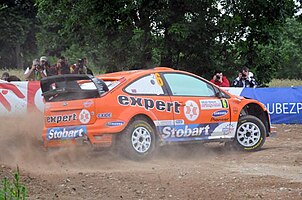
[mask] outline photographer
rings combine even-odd
[[[217,70],[215,73],[216,74],[212,77],[214,78],[210,80],[211,82],[220,87],[229,87],[230,85],[228,80],[225,75],[224,77],[222,71]]]
[[[87,74],[87,68],[84,64],[84,59],[78,59],[77,63],[72,65],[71,67],[70,65],[70,69],[71,73],[76,74]]]
[[[254,77],[252,72],[249,72],[249,69],[247,67],[243,67],[243,68],[240,72],[239,70],[238,77],[232,82],[232,86],[235,87],[247,87],[256,88],[258,84],[257,83]]]
[[[70,74],[71,73],[66,58],[63,56],[61,56],[58,60],[56,66],[57,72],[58,70],[58,75],[66,74]]]
[[[32,63],[32,66],[27,68],[25,71],[24,76],[25,80],[34,81],[38,81],[40,80],[44,77],[46,77],[46,70],[44,69],[43,68],[40,64],[39,59],[34,59]]]

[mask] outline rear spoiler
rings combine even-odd
[[[98,79],[93,76],[84,74],[68,74],[64,75],[59,75],[47,77],[41,79],[40,84],[42,92],[42,95],[47,102],[50,101],[75,100],[78,99],[92,98],[101,97],[99,96],[108,91],[108,87],[102,80]],[[81,88],[81,81],[92,83],[93,87],[91,88]]]
[[[65,75],[58,75],[46,77],[42,78],[40,82],[41,89],[43,93],[49,91],[51,87],[51,85],[57,82],[66,82],[64,83],[80,80],[92,80],[93,76],[84,74],[67,74]]]

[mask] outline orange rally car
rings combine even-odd
[[[261,148],[270,132],[270,119],[266,108],[256,100],[248,99],[230,94],[206,80],[191,73],[167,68],[159,67],[154,69],[117,72],[93,77],[89,75],[64,75],[47,77],[41,80],[41,87],[45,101],[44,124],[42,137],[46,148],[86,143],[96,146],[104,147],[115,146],[126,156],[135,159],[141,159],[150,156],[159,145],[187,142],[226,142],[240,149],[251,151],[257,150]]]

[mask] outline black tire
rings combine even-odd
[[[154,152],[155,148],[156,139],[155,134],[155,132],[151,125],[145,120],[141,118],[139,118],[131,122],[119,136],[116,144],[118,148],[119,153],[128,158],[135,160],[141,160],[149,158]]]
[[[245,116],[240,117],[235,135],[234,146],[239,149],[241,150],[248,151],[256,151],[260,149],[263,145],[266,139],[266,130],[264,125],[262,121],[256,117],[254,116],[249,115],[245,115]]]

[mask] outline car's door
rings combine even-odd
[[[171,101],[170,96],[169,96],[163,81],[158,73],[152,73],[137,79],[127,86],[124,90],[128,95],[125,96],[121,95],[119,97],[119,104],[124,106],[129,105],[132,107],[139,108],[142,110],[133,110],[132,113],[136,112],[141,113],[145,113],[152,118],[157,129],[160,131],[158,128],[164,125],[169,125],[174,126],[173,116],[175,112],[177,113],[179,109],[180,104],[177,102]]]
[[[181,104],[179,113],[174,113],[174,127],[163,127],[162,134],[163,138],[169,141],[183,141],[192,140],[215,139],[224,138],[229,134],[230,124],[230,113],[228,99],[220,97],[216,94],[219,90],[211,85],[211,84],[195,76],[189,74],[179,73],[162,73],[161,75],[168,87],[168,91],[171,97],[171,101],[175,101]]]

